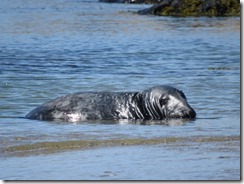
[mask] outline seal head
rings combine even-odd
[[[142,97],[142,103],[144,106],[141,111],[144,111],[145,117],[147,119],[165,119],[178,118],[191,119],[196,117],[196,113],[192,107],[188,104],[187,99],[183,92],[177,89],[170,86],[157,86],[147,90],[141,93]]]

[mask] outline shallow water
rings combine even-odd
[[[33,144],[39,142],[60,142],[74,140],[91,140],[144,139],[168,137],[211,137],[240,136],[240,17],[192,17],[186,18],[143,16],[132,13],[151,5],[113,4],[100,3],[96,1],[74,0],[69,1],[61,0],[35,2],[28,0],[15,0],[11,1],[3,0],[0,4],[0,65],[1,104],[0,123],[0,146],[1,150],[14,146]],[[17,155],[7,156],[1,152],[1,166],[7,166],[0,174],[0,178],[4,180],[19,179],[92,179],[96,180],[119,179],[124,180],[128,179],[187,180],[206,180],[210,179],[225,180],[240,180],[240,150],[238,142],[228,143],[218,141],[198,144],[194,142],[179,146],[174,143],[170,144],[122,146],[89,149],[87,150],[65,151],[57,153],[33,155],[31,153],[21,157]],[[125,121],[112,122],[108,121],[93,121],[77,123],[64,123],[29,120],[23,118],[29,111],[46,101],[68,93],[83,91],[139,91],[153,86],[163,84],[173,85],[183,90],[187,97],[189,104],[197,111],[197,119],[189,122],[173,122],[168,125],[153,125],[158,122],[153,122],[149,125],[129,124]],[[220,148],[227,148],[231,144],[234,148],[223,153]],[[213,151],[214,146],[219,149]],[[180,171],[185,168],[185,172]]]
[[[41,155],[25,157],[18,157],[6,158],[0,166],[4,166],[3,163],[8,163],[8,167],[5,167],[5,172],[2,177],[8,176],[14,180],[23,179],[23,174],[26,180],[31,180],[35,178],[42,180],[48,179],[53,180],[57,179],[64,180],[68,179],[73,180],[145,180],[218,180],[235,180],[240,177],[237,165],[239,165],[239,149],[235,148],[241,145],[238,144],[214,143],[182,143],[151,145],[135,146],[115,147],[66,152],[49,155]]]

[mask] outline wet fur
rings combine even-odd
[[[141,92],[84,92],[71,94],[60,97],[50,101],[36,108],[26,115],[26,118],[44,120],[55,120],[57,119],[65,121],[79,121],[95,119],[105,120],[122,119],[136,119],[151,120],[155,119],[159,120],[177,118],[195,118],[196,114],[195,112],[188,103],[186,98],[183,92],[175,88],[168,86],[157,86]]]

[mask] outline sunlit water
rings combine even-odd
[[[224,136],[240,136],[240,17],[191,17],[187,18],[146,16],[140,16],[132,13],[151,5],[112,4],[100,3],[95,0],[88,1],[82,0],[66,0],[43,1],[19,0],[1,0],[0,5],[0,101],[0,149],[11,146],[29,144],[39,142],[77,140],[101,140],[135,138],[182,137],[203,136],[207,137]],[[2,155],[0,164],[1,168],[0,178],[5,180],[18,179],[84,179],[101,180],[118,179],[125,180],[129,179],[186,180],[190,179],[199,180],[235,180],[240,179],[240,158],[238,146],[228,151],[222,151],[230,145],[215,143],[189,143],[184,146],[180,145],[150,145],[92,149],[48,154],[32,155],[20,157]],[[113,122],[103,121],[75,123],[58,123],[23,119],[25,115],[34,108],[49,100],[68,93],[83,91],[140,91],[156,85],[172,85],[184,91],[190,104],[197,113],[197,119],[189,122],[169,125],[147,125],[129,124],[123,121]],[[214,146],[220,149],[213,150]]]

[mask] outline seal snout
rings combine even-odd
[[[190,107],[187,108],[183,109],[182,112],[184,118],[195,118],[196,116],[196,112],[194,111],[195,110]]]

